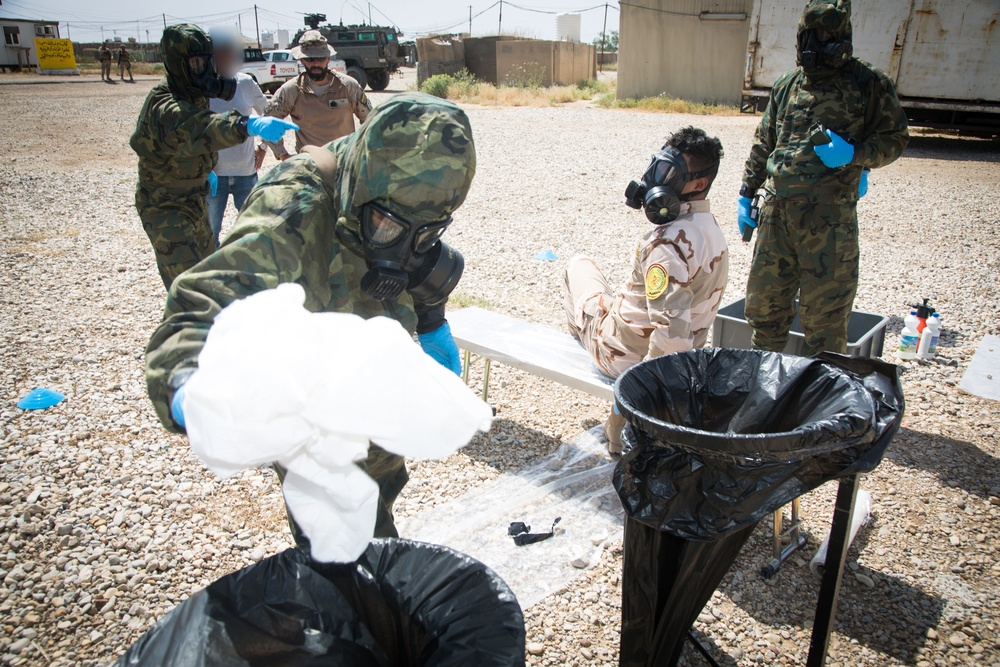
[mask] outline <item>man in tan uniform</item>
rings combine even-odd
[[[704,346],[728,281],[728,245],[706,199],[723,154],[721,142],[690,126],[673,134],[653,159],[641,181],[633,181],[626,192],[627,203],[636,208],[644,208],[648,219],[655,224],[639,240],[633,260],[631,277],[619,291],[612,292],[603,273],[589,257],[578,256],[571,259],[566,271],[566,311],[571,332],[580,340],[603,373],[615,378],[633,365],[647,359]],[[625,420],[613,412],[606,425],[610,452],[621,452],[620,434]]]
[[[112,61],[112,54],[108,45],[110,41],[106,41],[99,47],[98,55],[101,65],[101,71],[102,81],[112,81],[111,71]]]
[[[351,77],[328,69],[329,61],[334,52],[324,36],[316,29],[303,33],[298,46],[292,49],[293,56],[301,61],[306,69],[299,76],[284,83],[274,95],[264,111],[266,115],[282,118],[290,117],[300,128],[296,133],[296,153],[306,145],[322,146],[336,139],[355,132],[354,116],[363,124],[371,109],[371,104],[360,85]],[[283,140],[270,145],[276,158],[282,161],[290,157]]]

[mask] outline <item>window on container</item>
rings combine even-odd
[[[19,31],[19,27],[15,26],[4,26],[3,29],[5,45],[15,46],[20,45]]]
[[[357,39],[354,33],[342,32],[338,34],[338,41],[354,41]]]

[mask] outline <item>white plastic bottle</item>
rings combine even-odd
[[[938,313],[933,313],[931,317],[927,319],[927,323],[924,330],[921,334],[920,343],[918,349],[918,356],[923,359],[933,359],[936,355],[937,350],[940,338],[941,326],[941,321]]]
[[[901,332],[900,337],[900,342],[897,355],[900,359],[907,360],[916,359],[921,335],[917,328],[919,324],[916,310],[911,310],[909,315],[904,318],[904,327]]]

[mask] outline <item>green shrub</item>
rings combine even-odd
[[[504,81],[505,85],[518,88],[528,88],[535,89],[540,88],[544,85],[546,77],[546,70],[541,64],[533,62],[529,62],[522,65],[515,66],[507,75]]]
[[[577,82],[577,87],[582,91],[590,93],[591,96],[598,94],[607,93],[610,89],[609,85],[596,79],[588,79]]]
[[[428,94],[447,100],[449,87],[455,83],[455,79],[450,75],[440,74],[429,77],[421,86],[421,91]]]

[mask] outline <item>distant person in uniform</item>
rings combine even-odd
[[[723,232],[711,211],[707,196],[719,169],[723,148],[719,140],[692,126],[674,132],[654,156],[641,181],[632,181],[626,192],[626,204],[643,209],[652,225],[641,237],[633,255],[631,276],[620,290],[612,291],[603,273],[590,257],[578,256],[570,260],[565,273],[565,308],[571,333],[579,339],[601,371],[614,379],[640,361],[705,346],[728,280],[728,246]],[[611,453],[621,453],[622,416],[613,411],[605,427]]]
[[[300,152],[305,145],[321,146],[355,131],[355,116],[361,124],[366,120],[372,105],[360,85],[350,76],[332,71],[327,67],[334,50],[318,30],[309,30],[303,34],[297,46],[292,49],[292,55],[302,63],[306,70],[297,77],[285,82],[273,96],[265,111],[267,115],[282,118],[290,117],[299,127],[296,136],[296,152]],[[283,140],[270,144],[275,157],[282,161],[290,157]]]
[[[117,55],[119,71],[121,80],[124,81],[124,74],[127,69],[130,78],[130,82],[134,82],[134,80],[131,69],[131,58],[129,53],[125,46],[122,46]]]
[[[102,80],[112,82],[111,74],[112,54],[107,41],[104,42],[99,49],[98,54],[99,60],[101,64],[101,72]]]
[[[753,330],[752,345],[758,349],[782,352],[787,342],[797,293],[805,342],[803,354],[809,356],[822,351],[846,352],[848,324],[859,280],[859,233],[856,208],[858,199],[867,192],[867,170],[884,166],[900,157],[908,141],[908,123],[890,77],[853,56],[850,0],[809,0],[797,28],[797,67],[775,81],[746,165],[737,208],[740,231],[760,225],[747,284],[745,318]],[[752,199],[761,187],[765,192],[757,223],[749,217]],[[813,134],[829,139],[829,143],[813,143]]]
[[[218,248],[224,215],[230,196],[237,211],[242,208],[247,197],[257,182],[257,172],[260,168],[266,155],[266,148],[263,143],[257,144],[249,135],[243,143],[219,151],[219,158],[214,170],[218,179],[217,188],[208,195],[208,211],[215,247]],[[254,79],[239,70],[243,55],[242,36],[233,28],[213,28],[210,32],[214,48],[214,58],[220,75],[236,79],[236,93],[231,101],[215,98],[209,99],[209,108],[214,113],[223,113],[234,110],[243,115],[264,115],[267,99]]]

